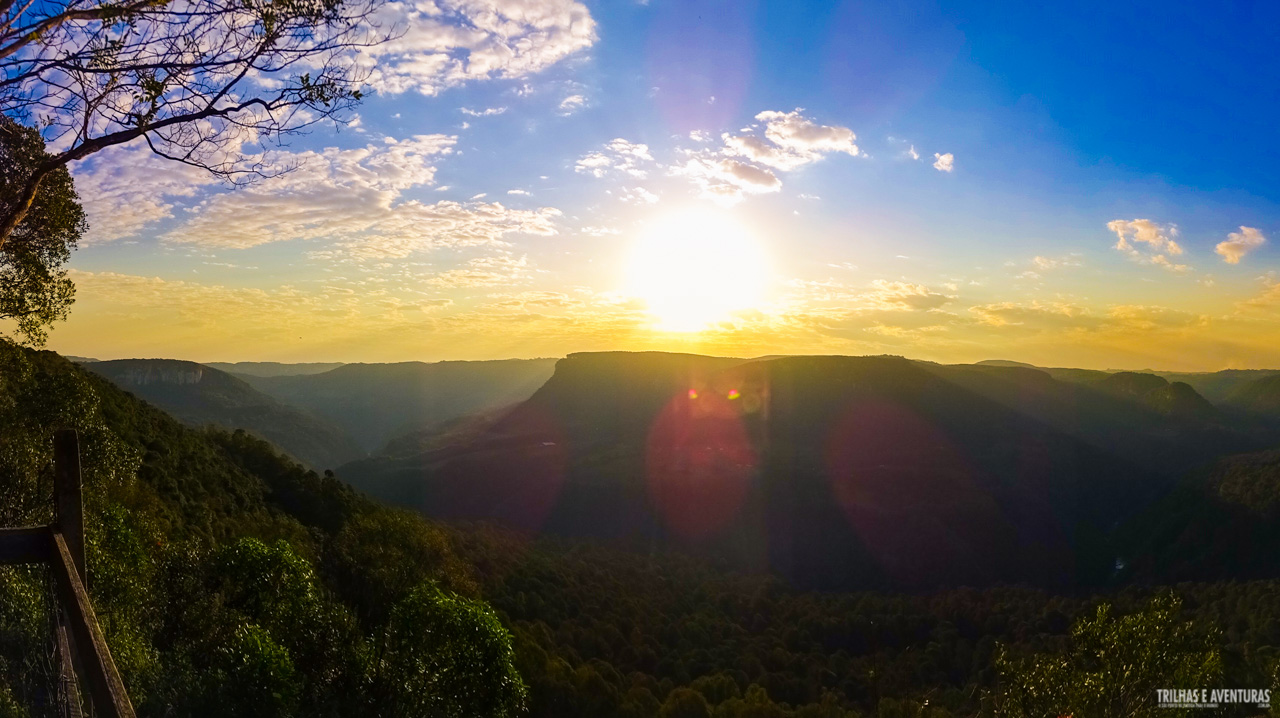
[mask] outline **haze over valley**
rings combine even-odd
[[[227,374],[207,366],[169,360],[86,362],[84,366],[190,424],[248,430],[316,470],[329,470],[368,495],[447,521],[487,521],[533,535],[575,537],[633,550],[671,549],[727,561],[744,570],[771,572],[808,587],[854,589],[1021,583],[1057,587],[1214,578],[1224,574],[1223,564],[1198,556],[1181,561],[1155,555],[1134,527],[1194,494],[1195,509],[1161,527],[1176,534],[1203,530],[1208,516],[1241,511],[1244,525],[1265,525],[1268,511],[1238,503],[1242,492],[1276,490],[1266,482],[1223,494],[1220,475],[1230,466],[1276,463],[1265,451],[1280,441],[1280,372],[1107,372],[1049,368],[993,360],[971,365],[941,365],[895,357],[777,357],[749,360],[677,354],[612,352],[550,360],[341,366],[321,372],[275,365],[269,377]],[[1217,544],[1217,556],[1251,577],[1269,575],[1275,562]],[[1245,543],[1251,534],[1237,525],[1212,527]]]

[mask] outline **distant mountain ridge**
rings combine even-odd
[[[317,469],[332,468],[360,457],[364,453],[349,435],[329,421],[298,408],[286,405],[254,388],[237,377],[207,366],[188,361],[161,359],[130,359],[85,363],[84,368],[106,378],[116,385],[159,407],[190,426],[212,424],[228,429],[244,429],[272,443],[297,459]]]
[[[256,389],[281,401],[325,417],[353,437],[365,452],[379,451],[391,439],[437,424],[528,399],[551,375],[555,364],[554,358],[524,360],[409,362],[378,364],[347,364],[322,373],[290,376],[240,376]]]
[[[1252,413],[1275,419],[1280,419],[1280,374],[1274,374],[1255,379],[1247,383],[1237,386],[1224,400],[1226,404]]]
[[[263,377],[272,376],[284,376],[301,375],[321,373],[344,365],[340,362],[319,362],[297,363],[265,362],[204,362],[203,364],[229,373]]]
[[[748,360],[655,353],[570,354],[532,397],[482,430],[419,454],[365,459],[340,468],[342,476],[364,491],[444,519],[486,519],[560,535],[589,537],[638,546],[674,544],[774,570],[810,586],[908,586],[1024,580],[1049,584],[1108,580],[1114,559],[1106,537],[1113,527],[1163,495],[1186,466],[1232,451],[1259,449],[1261,439],[1221,424],[1216,412],[1172,411],[1148,395],[1170,393],[1174,405],[1208,406],[1190,387],[1179,388],[1156,376],[1119,379],[1144,389],[1137,396],[1113,387],[1088,387],[1057,381],[1043,371],[1023,367],[930,365],[893,357],[790,357]]]

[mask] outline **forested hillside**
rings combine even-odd
[[[1263,416],[1273,421],[1280,421],[1280,374],[1267,375],[1237,386],[1225,399],[1225,403],[1251,413]]]
[[[1089,670],[1102,687],[1119,680],[1071,630],[1119,631],[1101,604],[1126,617],[1122,631],[1108,640],[1116,658],[1157,646],[1202,668],[1207,685],[1274,686],[1280,645],[1280,586],[1271,580],[1061,594],[1025,588],[956,589],[914,594],[806,592],[764,571],[750,571],[661,547],[641,553],[475,525],[436,525],[407,512],[388,510],[331,476],[315,475],[243,432],[192,429],[53,355],[4,346],[0,356],[0,465],[6,526],[49,521],[49,437],[55,427],[72,426],[82,433],[88,506],[90,593],[140,716],[618,716],[628,718],[847,718],[853,716],[1039,715],[1022,707],[1026,687],[1040,673],[1026,666],[1063,655],[1062,671]],[[611,436],[618,427],[647,420],[645,399],[653,391],[711,378],[694,390],[712,393],[722,372],[746,366],[736,361],[681,356],[627,357],[632,382],[618,382],[609,362],[584,356],[586,383],[561,376],[538,401],[547,409],[590,408],[573,436]],[[46,715],[53,680],[44,594],[47,579],[35,568],[0,567],[0,716]],[[805,365],[771,373],[773,385],[787,402],[808,396],[809,385],[845,396],[829,375]],[[1275,482],[1241,463],[1214,485],[1224,497],[1252,497]],[[895,376],[915,382],[922,379],[898,360],[870,360],[855,383],[874,380],[882,399]],[[1140,685],[1164,686],[1166,667],[1148,666],[1123,680]],[[738,374],[739,402],[763,387]],[[1094,695],[1063,694],[1064,708]],[[617,403],[638,408],[635,415],[617,414]],[[877,414],[886,426],[902,428],[890,414]],[[1004,415],[992,405],[982,411],[990,420]]]
[[[512,664],[509,633],[479,596],[473,570],[454,555],[448,534],[417,517],[377,506],[331,476],[321,477],[280,456],[268,444],[245,433],[191,429],[52,353],[37,353],[0,344],[0,525],[48,523],[51,511],[49,463],[53,430],[68,427],[79,430],[85,475],[89,587],[102,627],[140,716],[520,715],[526,691]],[[49,715],[54,684],[44,571],[34,567],[0,567],[0,715]]]
[[[271,442],[290,455],[317,470],[331,469],[365,454],[351,436],[332,422],[306,410],[285,404],[255,389],[240,379],[213,368],[192,362],[161,359],[129,359],[88,363],[85,368],[110,380],[118,386],[156,405],[177,418],[193,426],[215,425],[227,429],[243,429]]]
[[[484,569],[483,593],[514,623],[518,667],[530,685],[531,715],[540,718],[646,717],[785,718],[945,718],[949,716],[1056,716],[1107,691],[1128,690],[1140,701],[1171,680],[1168,661],[1200,662],[1212,670],[1197,676],[1204,683],[1280,688],[1280,582],[1183,583],[1167,588],[1137,587],[1091,595],[1077,592],[1060,595],[1026,588],[959,589],[909,594],[800,592],[775,578],[735,574],[675,554],[640,555],[563,542],[532,549],[511,534],[468,534],[460,553]],[[1052,672],[1032,672],[1018,665],[1036,655],[1054,661],[1072,652],[1074,627],[1081,627],[1104,604],[1129,622],[1122,629],[1114,620],[1103,627],[1108,637],[1063,667],[1078,672],[1061,678],[1075,690],[1046,691]],[[1041,711],[1011,704],[1021,686],[1038,690]],[[1139,713],[1079,712],[1075,715],[1166,715],[1149,704]],[[1183,608],[1159,617],[1160,600],[1173,595]],[[1242,705],[1215,715],[1255,716],[1266,712]],[[1188,620],[1191,639],[1174,643],[1169,634]],[[1165,650],[1161,663],[1149,658]]]
[[[555,363],[553,359],[528,360],[412,362],[381,364],[347,364],[322,373],[305,375],[241,376],[254,387],[288,404],[305,409],[327,418],[354,437],[364,452],[376,452],[392,439],[473,413],[489,410],[526,399],[550,377]]]

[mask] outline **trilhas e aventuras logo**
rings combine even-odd
[[[1156,689],[1157,701],[1160,708],[1218,708],[1223,705],[1236,704],[1250,704],[1262,708],[1270,708],[1270,689],[1215,689],[1199,688],[1197,689]]]

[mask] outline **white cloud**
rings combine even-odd
[[[941,154],[935,153],[935,161],[932,166],[939,171],[951,173],[954,168],[954,156],[950,153]]]
[[[913,160],[920,160],[920,155],[919,153],[912,144],[907,151],[907,155]]]
[[[1188,265],[1175,263],[1163,255],[1156,255],[1150,258],[1151,263],[1162,268],[1175,273],[1182,274],[1189,272],[1192,268]]]
[[[1107,227],[1118,235],[1118,240],[1114,248],[1123,251],[1131,251],[1135,249],[1131,242],[1143,243],[1149,246],[1152,251],[1159,252],[1168,251],[1169,254],[1180,255],[1183,251],[1173,238],[1179,234],[1176,225],[1162,225],[1147,219],[1136,219],[1132,220],[1115,220],[1108,222]]]
[[[526,196],[531,196],[531,193],[529,191],[521,189],[512,189],[507,191],[507,195]]]
[[[580,158],[575,165],[575,172],[589,174],[600,179],[613,172],[621,172],[638,179],[645,179],[649,172],[641,166],[653,163],[654,159],[647,145],[639,143],[633,143],[621,138],[616,138],[605,145],[604,150],[590,153]]]
[[[723,146],[719,151],[705,150],[688,153],[689,159],[670,168],[671,174],[690,178],[700,187],[702,196],[728,205],[739,201],[747,194],[779,191],[782,183],[773,170],[787,172],[819,160],[826,154],[838,152],[856,156],[860,153],[854,132],[846,127],[820,125],[801,114],[803,110],[799,108],[791,112],[763,111],[754,117],[763,124],[763,134],[722,135]],[[706,133],[696,132],[690,135],[696,142],[708,139]],[[761,129],[748,127],[741,131],[747,133]]]
[[[1223,257],[1225,262],[1231,264],[1238,264],[1241,258],[1264,244],[1266,239],[1259,229],[1241,226],[1239,232],[1230,233],[1226,240],[1216,245],[1215,249],[1216,253]]]
[[[500,107],[494,107],[481,110],[477,110],[465,107],[460,108],[460,112],[466,115],[474,117],[484,117],[500,115],[506,112],[508,108],[504,106]]]
[[[933,291],[924,285],[898,281],[876,280],[872,282],[872,291],[863,296],[874,308],[890,310],[924,311],[937,309],[952,301],[954,297]]]
[[[854,132],[846,127],[819,125],[801,114],[802,109],[790,112],[766,111],[757,114],[756,119],[764,123],[764,138],[753,135],[734,136],[724,135],[725,154],[742,157],[783,171],[789,171],[818,160],[826,153],[841,152],[854,156],[859,154]]]
[[[604,177],[612,167],[613,160],[609,156],[602,152],[593,152],[580,158],[575,165],[575,171],[581,173],[587,173],[599,178]]]
[[[632,188],[623,188],[619,196],[623,202],[642,205],[655,203],[659,201],[659,197],[655,194],[642,187],[636,187]]]
[[[424,204],[414,201],[397,206],[362,234],[342,241],[337,246],[338,253],[358,259],[400,258],[432,249],[483,246],[504,246],[507,234],[522,234],[548,236],[557,234],[556,222],[562,213],[554,208],[544,207],[533,210],[515,210],[498,203],[471,202],[466,204],[444,201],[432,204]]]
[[[1109,221],[1106,227],[1117,234],[1118,240],[1113,248],[1125,253],[1133,260],[1158,266],[1176,273],[1185,273],[1191,270],[1190,266],[1176,263],[1170,260],[1167,255],[1179,256],[1184,251],[1174,238],[1178,233],[1176,225],[1162,225],[1147,219]]]
[[[700,188],[702,197],[724,204],[733,204],[741,200],[745,195],[778,192],[783,184],[774,173],[767,169],[733,159],[704,155],[692,157],[683,163],[672,167],[672,174],[689,178]]]
[[[1040,328],[1057,328],[1087,326],[1095,326],[1098,320],[1085,307],[1063,302],[1042,302],[1037,300],[1025,304],[1007,301],[969,307],[969,311],[975,315],[979,323],[993,327],[1026,326]]]
[[[1066,255],[1058,257],[1036,256],[1030,261],[1034,270],[1025,272],[1021,276],[1035,278],[1040,277],[1039,273],[1059,269],[1081,267],[1083,262],[1078,252]],[[1016,266],[1015,262],[1009,262],[1006,266]]]
[[[403,28],[403,32],[389,42],[366,49],[359,59],[371,71],[370,84],[381,92],[394,94],[411,91],[433,96],[443,90],[473,80],[526,77],[592,45],[596,39],[595,24],[586,6],[574,0],[428,0],[421,2],[394,1],[383,4],[372,20],[381,28]]]
[[[725,145],[725,154],[744,158],[783,171],[790,171],[796,169],[817,159],[819,154],[803,154],[771,144],[762,138],[753,135],[733,136],[726,134],[723,138]]]
[[[565,97],[558,106],[559,113],[563,115],[568,115],[572,114],[586,105],[586,97],[580,94],[576,94]]]
[[[443,288],[464,288],[515,285],[530,277],[528,257],[515,257],[508,252],[496,255],[471,259],[461,267],[443,272],[427,279],[426,284]]]
[[[76,188],[87,214],[90,227],[83,243],[90,244],[135,236],[149,225],[173,217],[173,198],[195,196],[202,188],[219,183],[212,175],[195,167],[163,159],[153,154],[144,142],[106,149],[86,161],[73,166]]]
[[[424,135],[405,140],[384,139],[383,143],[345,151],[332,147],[318,152],[280,153],[277,162],[298,165],[294,171],[239,190],[214,194],[186,210],[186,221],[161,237],[167,242],[238,250],[272,242],[295,240],[326,240],[335,244],[333,249],[313,251],[310,256],[401,257],[435,248],[500,244],[510,233],[554,234],[559,210],[544,207],[534,210],[514,210],[497,203],[482,203],[483,193],[466,203],[447,201],[432,203],[401,199],[404,190],[432,183],[435,173],[434,158],[450,153],[456,138],[440,135]]]
[[[846,127],[818,125],[811,120],[801,115],[802,107],[792,112],[766,111],[756,115],[757,120],[766,122],[765,136],[779,146],[802,154],[832,152],[842,152],[855,156],[860,152],[854,142],[856,137],[853,131]]]

